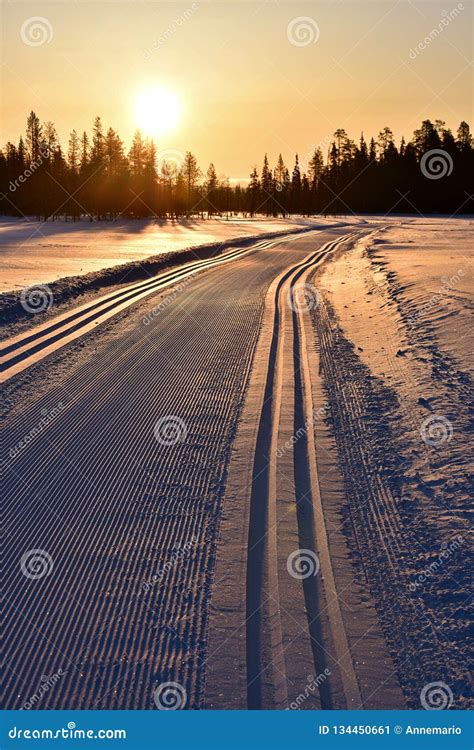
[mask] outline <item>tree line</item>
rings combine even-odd
[[[247,185],[231,185],[228,178],[219,177],[212,162],[205,173],[199,167],[195,156],[189,151],[181,157],[177,152],[158,153],[154,142],[146,139],[137,131],[127,154],[119,134],[111,128],[105,131],[100,117],[95,118],[91,134],[72,131],[64,153],[53,122],[42,123],[32,111],[27,119],[26,132],[16,144],[9,142],[0,152],[0,212],[9,215],[37,216],[44,219],[67,218],[113,219],[119,216],[173,218],[241,213],[252,216],[258,214],[270,216],[364,213],[468,213],[474,209],[472,178],[474,171],[473,140],[468,123],[462,121],[455,136],[444,122],[425,120],[407,143],[403,137],[398,147],[388,126],[368,142],[362,134],[356,144],[343,129],[336,129],[325,156],[321,147],[314,147],[304,170],[297,154],[292,170],[288,170],[281,155],[272,169],[266,154],[260,171],[254,166]]]

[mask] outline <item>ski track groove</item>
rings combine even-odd
[[[162,273],[138,283],[134,282],[118,291],[106,294],[94,301],[81,306],[74,311],[60,315],[49,322],[41,324],[36,329],[22,333],[7,340],[0,345],[0,357],[3,357],[1,372],[6,373],[0,377],[3,382],[39,360],[34,357],[44,349],[43,356],[47,356],[48,350],[54,351],[69,341],[74,340],[90,330],[92,323],[96,325],[104,322],[118,312],[157,291],[163,291],[175,283],[180,283],[201,272],[236,260],[262,249],[266,249],[280,242],[281,238],[253,242],[247,247],[230,250],[216,257],[191,262]],[[302,233],[312,232],[306,229]]]
[[[10,445],[15,445],[43,413],[63,401],[64,409],[7,467],[5,506],[9,523],[5,557],[6,617],[23,625],[11,629],[5,643],[5,669],[4,704],[20,707],[40,687],[42,675],[51,675],[62,669],[66,673],[42,699],[39,707],[114,708],[153,708],[152,690],[158,682],[174,678],[188,690],[190,707],[199,707],[202,695],[206,613],[229,443],[233,433],[262,314],[265,288],[276,273],[271,266],[290,262],[291,249],[236,261],[225,270],[226,304],[222,306],[219,269],[210,269],[192,281],[186,292],[186,306],[172,305],[141,336],[139,309],[135,323],[118,342],[112,341],[97,358],[92,351],[62,386],[52,388],[35,403],[16,406],[12,412]],[[181,414],[188,428],[188,440],[173,446],[158,446],[152,434],[157,416]],[[18,562],[24,549],[45,548],[55,561],[52,574],[34,582],[22,577]],[[145,593],[139,587],[194,537],[198,542]],[[137,307],[149,307],[152,296]],[[188,342],[180,350],[176,340]]]
[[[253,474],[248,542],[247,575],[247,699],[249,709],[282,707],[287,697],[281,685],[284,667],[276,667],[277,677],[269,678],[267,672],[282,662],[281,626],[272,609],[278,596],[277,557],[271,524],[272,508],[276,500],[276,459],[274,455],[280,420],[281,378],[280,374],[283,351],[282,305],[286,304],[284,290],[289,293],[301,276],[327,257],[337,246],[353,238],[356,232],[329,243],[283,274],[275,290],[273,303],[275,311],[267,369],[264,400],[260,416]],[[360,705],[360,696],[336,596],[328,605],[333,612],[329,629],[333,628],[339,632],[324,633],[327,638],[345,644],[345,651],[342,655],[351,666],[349,679],[341,667],[339,671],[342,682],[346,679],[344,690],[349,704],[353,701]],[[314,633],[315,612],[307,603],[311,600],[320,604],[321,594],[327,599],[328,593],[310,577],[301,582],[305,591],[309,631],[316,673],[325,667],[320,660],[319,640]],[[297,312],[292,311],[294,341],[294,368],[295,388],[301,376],[307,400],[310,386],[301,374],[298,347],[303,339]],[[314,528],[302,528],[301,506],[298,510],[298,532],[301,546],[316,550],[316,540]],[[322,707],[333,708],[329,681],[318,688]],[[316,492],[317,477],[311,476],[310,461],[307,453],[305,460],[308,473],[310,493]],[[324,560],[327,579],[333,579],[330,557],[328,550]],[[310,527],[317,523],[318,504],[310,510],[311,522]],[[297,406],[295,412],[295,433],[298,427]],[[270,597],[266,596],[265,586],[272,590]],[[273,695],[267,683],[273,680]],[[297,507],[302,505],[297,494]],[[327,534],[323,527],[322,534]]]

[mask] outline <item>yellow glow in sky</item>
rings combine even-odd
[[[155,141],[158,151],[193,152],[204,171],[212,160],[218,171],[232,178],[248,176],[254,164],[261,165],[265,151],[273,168],[280,152],[291,167],[297,152],[304,170],[316,146],[327,156],[334,130],[343,127],[356,142],[362,131],[367,140],[389,125],[397,138],[410,138],[423,119],[443,119],[454,131],[463,118],[472,124],[472,38],[473,0],[351,0],[175,0],[78,0],[74,2],[54,0],[0,0],[3,65],[0,69],[1,144],[25,134],[26,117],[32,108],[43,122],[53,120],[65,151],[71,130],[91,132],[94,116],[100,115],[105,127],[114,127],[128,148],[137,128]]]
[[[181,106],[177,95],[170,90],[162,86],[156,86],[147,88],[139,92],[134,103],[134,114],[136,125],[145,136],[154,137],[173,131],[177,126],[180,120],[181,112]]]

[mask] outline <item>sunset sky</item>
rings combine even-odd
[[[304,165],[316,144],[326,153],[331,134],[341,126],[357,139],[362,129],[368,137],[389,124],[397,136],[409,137],[424,118],[443,118],[454,130],[463,118],[472,124],[472,1],[334,0],[312,2],[196,1],[183,2],[99,1],[13,2],[2,3],[3,50],[2,145],[23,133],[28,112],[33,108],[41,119],[55,122],[64,148],[71,128],[90,131],[94,115],[101,114],[105,127],[116,127],[127,147],[138,123],[137,98],[147,105],[157,87],[166,92],[164,102],[177,109],[167,128],[157,128],[157,149],[193,150],[204,169],[212,159],[219,173],[244,179],[255,162],[259,165],[266,149],[272,166],[280,151],[291,164],[297,151]],[[43,43],[28,43],[28,21],[39,16],[47,37]],[[423,50],[417,46],[436,29]]]

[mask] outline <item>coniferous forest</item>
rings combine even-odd
[[[136,132],[128,154],[117,132],[111,128],[106,131],[99,116],[95,119],[91,134],[72,131],[65,151],[52,122],[42,123],[32,111],[27,119],[26,132],[16,145],[10,141],[0,153],[0,213],[17,216],[34,216],[47,220],[87,217],[91,219],[138,218],[152,217],[169,218],[221,215],[240,213],[247,215],[285,216],[289,214],[408,213],[434,213],[461,214],[474,210],[473,184],[474,164],[472,136],[467,122],[461,122],[455,134],[441,120],[425,120],[409,140],[396,144],[391,129],[387,126],[374,138],[353,141],[342,128],[335,132],[326,153],[318,146],[302,160],[296,155],[293,166],[286,166],[281,154],[273,168],[265,154],[261,169],[253,168],[247,185],[231,185],[227,178],[219,176],[213,163],[203,172],[191,151],[181,155],[174,151],[159,153],[155,144]]]

